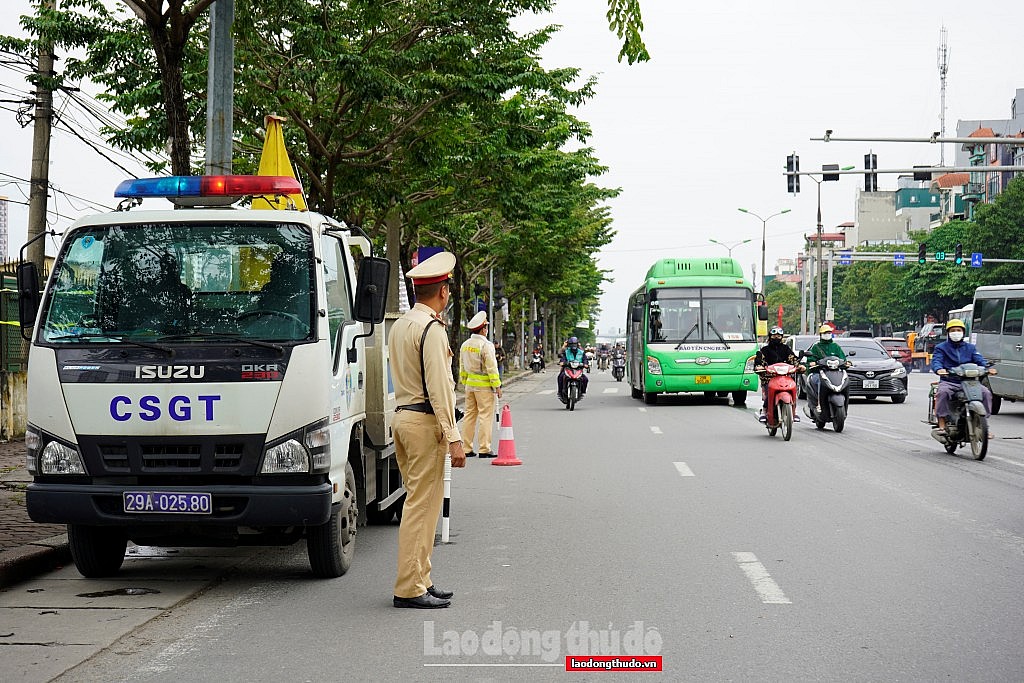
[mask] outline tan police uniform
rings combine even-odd
[[[394,323],[389,341],[391,368],[396,394],[396,411],[393,423],[397,460],[406,490],[406,495],[399,532],[397,576],[393,594],[400,598],[412,598],[423,595],[432,584],[430,573],[435,530],[443,502],[443,473],[448,444],[461,440],[455,417],[455,397],[451,366],[452,355],[445,325],[430,307],[418,303]],[[430,258],[407,273],[417,285],[447,279],[455,264],[455,257],[446,251]],[[440,322],[431,325],[423,342],[423,375],[420,369],[421,339],[425,328],[433,318]],[[424,379],[432,412],[425,412]]]
[[[481,333],[488,321],[485,313],[480,311],[469,321],[468,328],[475,333],[461,345],[460,352],[460,382],[465,386],[465,414],[463,424],[463,439],[465,447],[472,453],[475,436],[479,442],[479,456],[484,457],[493,457],[492,442],[493,415],[495,411],[496,392],[501,384],[496,361],[494,345]]]

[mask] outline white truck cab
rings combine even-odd
[[[404,495],[390,440],[386,344],[373,324],[382,322],[390,263],[372,256],[370,241],[359,231],[313,211],[237,209],[239,197],[292,195],[302,190],[291,177],[194,176],[124,181],[115,196],[126,198],[117,211],[79,219],[67,230],[41,297],[33,263],[19,265],[22,325],[31,326],[28,383],[27,465],[34,478],[26,493],[28,512],[35,521],[67,524],[73,560],[83,576],[107,576],[119,571],[128,540],[141,545],[279,545],[306,538],[312,571],[322,577],[341,576],[351,564],[358,521],[395,512]],[[146,211],[135,209],[145,197],[167,197],[183,208]]]

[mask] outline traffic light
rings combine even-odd
[[[864,186],[865,192],[876,192],[878,188],[877,183],[877,173],[869,172],[864,174]],[[870,153],[864,156],[864,167],[866,171],[875,171],[877,168],[877,155]]]
[[[799,156],[795,154],[787,155],[787,191],[794,194],[800,192],[800,176],[795,174],[799,173]]]
[[[963,265],[963,249],[961,243],[957,243],[955,246],[954,259],[954,263],[957,265]]]
[[[920,243],[918,249],[918,263],[924,265],[927,261],[927,243]]]

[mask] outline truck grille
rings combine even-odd
[[[79,441],[88,470],[93,476],[114,475],[140,475],[163,474],[171,475],[210,474],[229,474],[249,476],[255,474],[264,444],[263,435],[237,435],[229,437],[194,438],[182,437],[125,437],[114,440],[110,437],[80,436]]]

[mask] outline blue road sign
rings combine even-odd
[[[975,252],[971,254],[971,261],[970,263],[971,267],[978,268],[982,267],[983,258],[981,252]]]
[[[894,265],[899,267],[905,266],[905,253],[895,253],[893,259],[894,257]]]
[[[850,265],[852,262],[852,258],[851,256],[852,250],[844,250],[839,252],[839,265]]]

